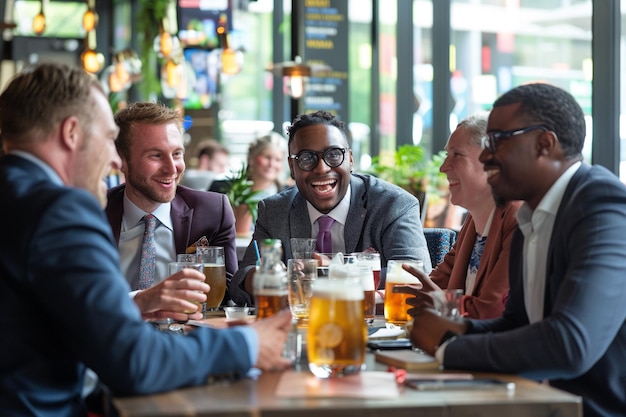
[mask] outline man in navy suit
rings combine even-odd
[[[0,128],[5,155],[0,158],[0,217],[6,220],[0,239],[0,324],[4,334],[0,339],[0,416],[86,416],[87,412],[81,393],[86,366],[93,369],[107,386],[118,395],[134,395],[164,391],[180,387],[204,384],[209,376],[245,374],[252,366],[267,370],[286,368],[290,363],[282,357],[282,345],[291,326],[291,315],[287,311],[252,325],[220,330],[199,328],[184,336],[161,332],[143,320],[137,306],[128,295],[129,287],[119,268],[119,254],[103,209],[106,198],[105,176],[112,170],[121,168],[115,146],[118,131],[107,99],[98,81],[81,69],[48,63],[29,68],[15,77],[0,96]],[[200,272],[188,269],[182,271],[179,278],[200,281],[203,277]]]
[[[318,219],[323,216],[330,216],[335,220],[331,227],[332,252],[352,253],[373,249],[381,254],[381,263],[384,268],[389,259],[405,259],[422,260],[427,271],[432,269],[431,262],[420,220],[419,201],[401,188],[368,175],[352,174],[354,163],[344,123],[328,112],[320,111],[298,116],[288,130],[289,167],[296,186],[263,200],[259,203],[258,218],[252,240],[258,241],[268,238],[281,239],[284,248],[283,259],[289,259],[292,255],[290,237],[317,237],[319,229]],[[239,269],[231,282],[231,295],[236,304],[251,304],[253,291],[254,269],[256,261],[255,251],[252,244],[246,250]]]
[[[163,281],[168,275],[167,264],[176,260],[176,255],[183,253],[201,238],[206,237],[209,245],[224,247],[227,281],[237,269],[237,260],[233,211],[225,195],[217,193],[195,190],[178,185],[185,171],[182,119],[179,112],[163,105],[149,102],[137,102],[119,111],[114,118],[120,130],[116,145],[122,161],[121,170],[125,177],[126,183],[109,190],[106,210],[120,253],[122,271],[134,291],[139,289],[139,270],[144,222],[142,218],[147,214],[153,214],[157,219],[157,227],[155,231],[157,267],[153,286],[137,293],[135,299],[145,317],[165,316],[177,319],[186,319],[177,315],[194,307],[182,297],[189,298],[189,291],[197,290],[196,283],[188,281],[173,281],[173,277]],[[228,293],[223,300],[229,300]]]
[[[407,302],[413,305],[414,325],[411,340],[417,346],[438,358],[445,368],[493,372],[516,373],[538,380],[549,380],[551,385],[581,396],[585,417],[623,415],[626,408],[626,258],[626,189],[616,176],[600,166],[591,166],[582,161],[582,150],[586,131],[584,113],[571,95],[561,89],[545,84],[529,84],[512,89],[497,100],[489,117],[485,147],[480,156],[495,198],[499,201],[524,200],[518,214],[519,227],[512,240],[510,262],[510,291],[502,318],[482,321],[471,320],[455,323],[435,315],[421,293]]]

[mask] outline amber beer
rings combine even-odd
[[[226,290],[226,275],[225,266],[221,265],[204,263],[203,271],[205,276],[205,281],[210,287],[210,291],[207,293],[206,308],[215,308],[219,307],[223,300]]]
[[[358,264],[358,270],[364,295],[364,316],[365,322],[369,324],[373,323],[375,314],[375,291],[374,278],[372,268],[368,265],[364,265]]]
[[[288,291],[284,291],[276,289],[264,289],[255,295],[256,314],[258,319],[269,317],[274,315],[289,306],[288,297]]]
[[[311,372],[318,377],[323,378],[353,374],[360,372],[364,365],[367,328],[364,321],[363,310],[363,292],[358,280],[346,278],[344,279],[318,279],[314,282],[307,336],[307,346],[309,365]]]
[[[387,322],[398,325],[405,325],[410,318],[408,314],[410,306],[405,303],[410,294],[394,293],[392,287],[406,285],[416,285],[420,284],[418,279],[406,271],[402,269],[402,264],[407,263],[412,264],[419,269],[423,269],[423,262],[412,260],[388,260],[385,289],[384,308],[384,315]]]

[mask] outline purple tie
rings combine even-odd
[[[141,249],[141,255],[139,273],[139,280],[138,289],[142,290],[150,287],[153,285],[156,271],[156,251],[155,238],[156,218],[151,214],[147,214],[143,219],[145,223],[145,229]]]
[[[322,216],[317,219],[319,229],[316,246],[316,251],[320,253],[332,253],[332,244],[331,233],[330,231],[332,226],[335,221],[332,217],[326,216]]]

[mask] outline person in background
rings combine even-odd
[[[281,177],[285,155],[285,142],[282,136],[274,131],[252,141],[249,146],[247,158],[246,173],[247,178],[253,182],[252,190],[258,192],[257,197],[260,200],[271,195],[275,194],[284,188]],[[219,180],[213,182],[209,189],[211,191],[226,193],[229,188],[229,180]]]
[[[240,266],[231,283],[231,296],[237,305],[252,304],[254,269],[257,260],[253,242],[268,238],[281,239],[283,246],[283,261],[291,257],[290,237],[316,238],[320,232],[320,226],[326,226],[329,231],[323,231],[325,248],[320,253],[339,252],[348,253],[364,251],[368,249],[380,252],[383,267],[389,259],[407,259],[422,260],[429,272],[432,268],[420,220],[419,201],[401,188],[368,175],[353,174],[354,164],[344,123],[327,111],[299,115],[288,130],[288,159],[291,175],[297,185],[258,202],[259,213],[251,243],[246,250]]]
[[[414,307],[408,312],[414,317],[414,326],[410,336],[414,345],[435,356],[446,369],[512,373],[538,380],[546,380],[553,386],[582,397],[584,417],[623,415],[626,405],[624,382],[626,374],[626,237],[626,188],[615,175],[602,167],[583,162],[582,151],[586,133],[585,116],[580,106],[568,92],[552,85],[536,83],[513,88],[496,100],[489,117],[485,147],[480,156],[496,201],[524,200],[517,214],[519,228],[512,239],[509,274],[510,288],[503,316],[497,319],[452,321],[439,316],[417,297],[406,301]],[[416,289],[404,287],[396,291],[416,293]],[[419,271],[412,270],[414,274],[423,278]]]
[[[106,211],[120,254],[122,271],[133,290],[142,290],[135,295],[135,300],[146,318],[177,317],[170,314],[188,310],[187,302],[182,298],[190,289],[187,282],[170,282],[176,275],[168,279],[168,263],[176,260],[176,255],[184,252],[205,236],[208,245],[224,247],[227,282],[237,269],[234,217],[231,206],[224,195],[191,189],[178,184],[185,170],[181,116],[179,112],[163,105],[149,102],[136,102],[117,112],[114,118],[120,130],[116,144],[122,163],[121,170],[126,178],[126,183],[109,190]],[[156,251],[156,273],[153,284],[146,288],[140,288],[140,269],[142,238],[146,227],[143,218],[148,214],[155,215],[157,222],[155,233]],[[230,299],[227,294],[223,301]]]
[[[451,203],[467,209],[469,214],[453,247],[440,264],[436,266],[430,274],[430,280],[425,277],[425,290],[446,289],[461,289],[465,292],[461,302],[461,312],[463,316],[481,319],[499,317],[504,309],[504,300],[508,291],[508,271],[510,243],[517,225],[516,214],[520,202],[507,202],[501,205],[496,204],[487,180],[487,175],[479,159],[486,130],[488,113],[484,112],[470,116],[460,122],[448,140],[446,147],[447,155],[440,169],[448,178]]]
[[[197,190],[207,190],[215,179],[221,178],[228,172],[229,166],[229,151],[216,140],[210,139],[202,141],[198,144],[196,154],[197,164],[196,168],[186,169],[184,175],[181,180],[180,184]]]
[[[129,287],[119,268],[119,256],[109,224],[102,209],[106,201],[106,186],[103,179],[111,169],[120,169],[121,161],[114,148],[118,131],[106,96],[99,82],[81,69],[53,63],[43,63],[26,69],[15,75],[0,95],[0,129],[5,155],[0,158],[0,200],[11,204],[0,204],[0,216],[7,221],[0,236],[0,322],[7,336],[0,339],[0,415],[85,416],[89,412],[81,395],[86,366],[92,368],[115,395],[137,395],[160,392],[180,387],[205,384],[209,377],[245,375],[253,366],[265,370],[287,368],[291,363],[282,356],[283,344],[291,327],[291,314],[287,311],[251,325],[222,329],[197,328],[186,335],[174,335],[159,331],[143,320],[136,304],[128,296]],[[201,273],[188,269],[179,273],[199,281]]]

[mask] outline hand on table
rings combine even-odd
[[[206,301],[206,292],[210,291],[210,286],[204,282],[205,278],[204,274],[196,270],[190,269],[183,269],[149,288],[139,292],[135,295],[134,299],[140,310],[144,319],[161,319],[170,318],[176,320],[185,321],[190,319],[199,320],[203,318],[198,303]]]
[[[291,361],[287,358],[283,358],[283,351],[287,336],[292,328],[292,317],[289,310],[283,310],[273,316],[268,318],[258,320],[250,326],[257,331],[259,343],[259,353],[255,367],[265,371],[274,371],[286,369],[291,366]]]

